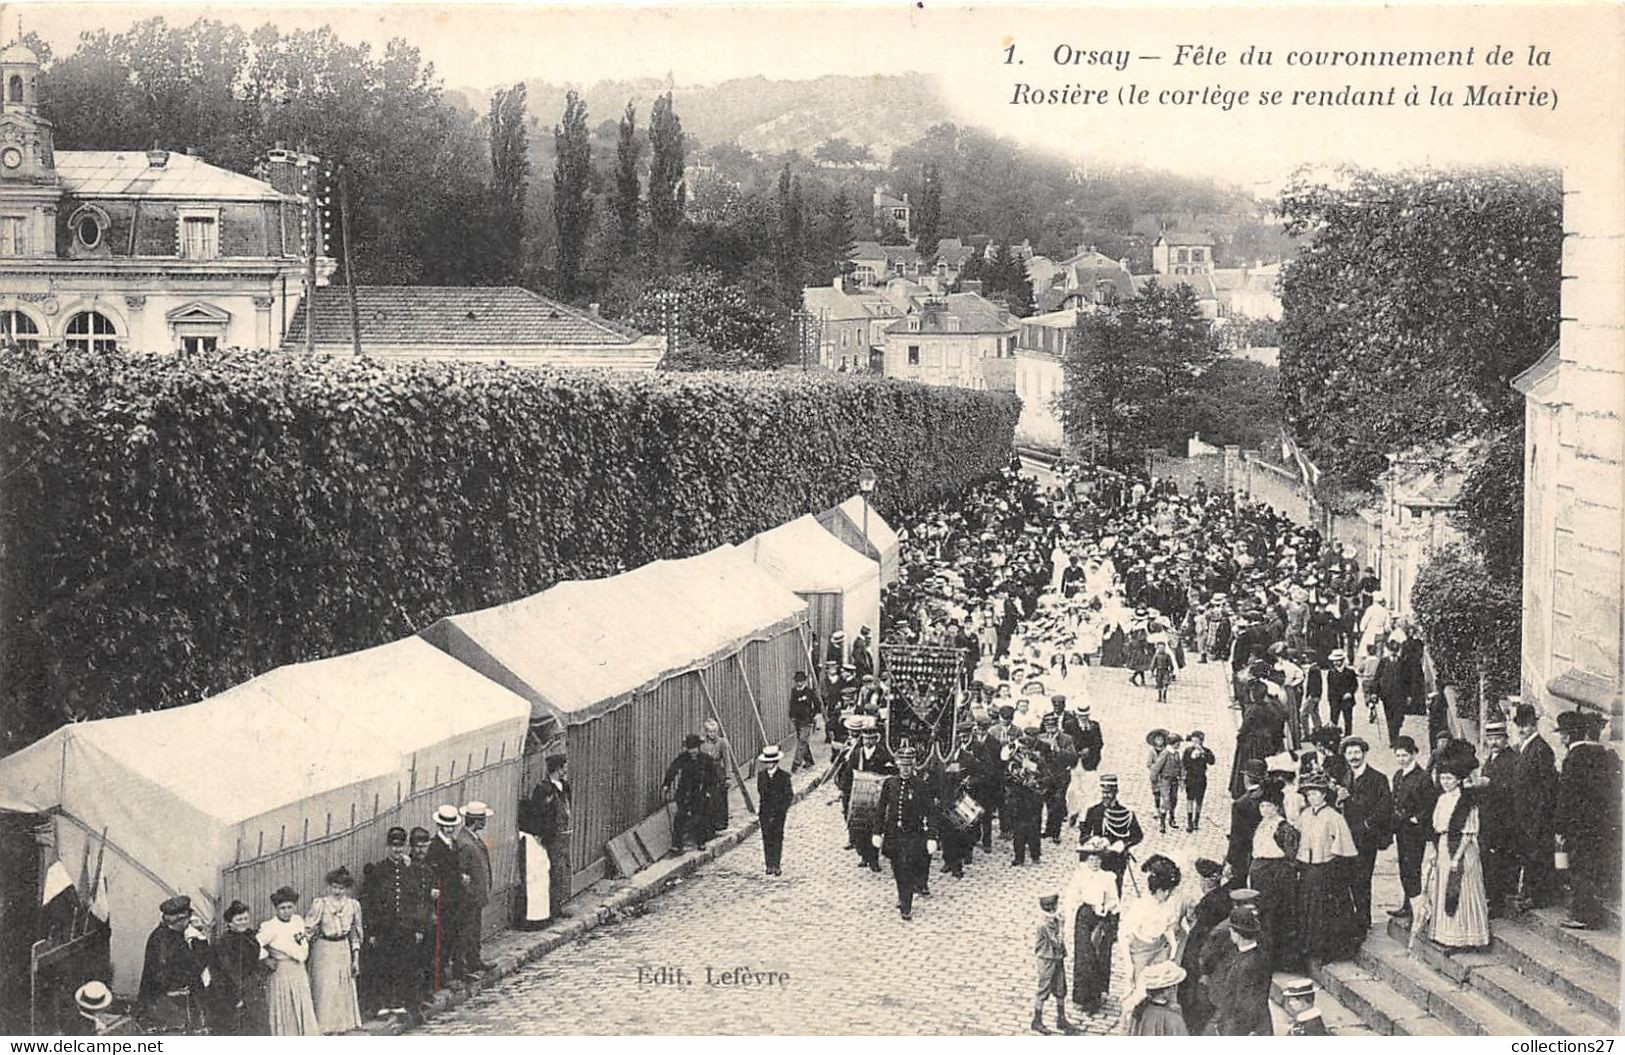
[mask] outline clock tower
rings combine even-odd
[[[39,113],[37,93],[40,64],[36,53],[18,41],[0,50],[0,179],[8,183],[56,183],[52,124]]]

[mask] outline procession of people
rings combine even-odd
[[[1419,939],[1458,949],[1488,945],[1492,920],[1561,899],[1566,864],[1572,927],[1600,925],[1598,898],[1618,889],[1619,757],[1598,743],[1599,717],[1577,711],[1558,716],[1561,768],[1532,707],[1510,699],[1483,724],[1483,746],[1453,737],[1417,628],[1386,613],[1375,576],[1345,548],[1233,494],[1129,478],[1095,467],[1063,466],[1049,488],[1013,466],[1003,474],[905,523],[898,581],[885,590],[878,639],[867,628],[817,644],[787,690],[794,751],[769,744],[755,762],[765,875],[783,876],[793,773],[819,766],[812,747],[821,722],[847,842],[806,852],[848,853],[859,883],[886,872],[899,926],[929,911],[933,872],[951,884],[977,868],[1021,869],[1064,855],[1070,875],[1039,902],[1032,1031],[1069,1033],[1102,1016],[1129,1035],[1270,1034],[1270,977],[1354,957],[1382,909]],[[490,849],[480,836],[490,807],[442,805],[423,828],[389,830],[386,859],[365,865],[359,882],[338,862],[317,896],[284,887],[261,910],[234,902],[212,943],[184,896],[165,901],[148,947],[139,1010],[154,1029],[285,1035],[349,1032],[368,1016],[409,1017],[448,981],[482,974],[481,919],[492,890]],[[729,777],[740,764],[715,720],[684,737],[664,774],[673,855],[704,848],[730,826]],[[570,792],[562,754],[520,808],[522,924],[545,925],[569,896]],[[1234,732],[1176,726],[1172,703],[1191,664],[1213,664],[1223,675]],[[1293,982],[1282,994],[1292,1034],[1325,1033],[1312,982]],[[1109,678],[1141,687],[1150,717],[1099,712],[1092,687]],[[1392,850],[1403,892],[1393,908],[1373,902],[1375,864]],[[1205,824],[1223,830],[1223,860],[1178,852]],[[1359,705],[1382,735],[1378,753],[1354,728]],[[80,1016],[95,1024],[102,990],[87,989]],[[1208,771],[1218,765],[1226,795],[1210,807]],[[1407,717],[1422,717],[1428,743],[1403,734]]]

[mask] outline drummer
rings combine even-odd
[[[857,850],[861,866],[880,872],[878,849],[873,846],[869,837],[874,831],[873,813],[881,780],[897,770],[891,754],[881,741],[879,731],[872,718],[865,716],[854,716],[857,723],[853,730],[861,735],[861,744],[850,752],[844,761],[844,789],[847,797],[846,810],[850,845]]]

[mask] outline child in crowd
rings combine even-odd
[[[1170,821],[1177,828],[1177,806],[1182,775],[1181,738],[1177,733],[1170,733],[1156,759],[1151,766],[1150,775],[1157,807],[1159,826],[1163,834],[1167,833]]]
[[[1168,688],[1174,677],[1175,664],[1173,655],[1166,641],[1158,644],[1151,663],[1151,669],[1157,693],[1157,703],[1168,703]]]
[[[1195,730],[1190,734],[1188,742],[1182,750],[1181,759],[1187,806],[1186,813],[1187,832],[1194,832],[1199,829],[1202,809],[1207,785],[1207,768],[1216,763],[1215,755],[1205,744],[1205,734],[1200,730]]]

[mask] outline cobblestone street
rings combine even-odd
[[[830,782],[791,810],[782,879],[763,876],[760,837],[752,837],[649,905],[647,914],[602,928],[591,939],[553,953],[426,1027],[431,1034],[585,1033],[764,1034],[1017,1034],[1027,1032],[1033,989],[1032,935],[1039,895],[1058,890],[1076,864],[1076,834],[1065,832],[1060,846],[1046,842],[1040,867],[1012,868],[1007,842],[977,859],[962,881],[933,870],[931,898],[917,901],[912,923],[899,920],[891,875],[863,871],[845,845],[837,791]],[[1223,856],[1234,721],[1224,695],[1223,667],[1192,664],[1173,687],[1169,704],[1158,706],[1152,689],[1129,686],[1127,670],[1096,670],[1070,678],[1062,691],[1086,693],[1106,733],[1105,768],[1121,775],[1124,801],[1139,813],[1148,835],[1137,856],[1166,852],[1188,873],[1196,856]],[[1145,732],[1154,727],[1206,730],[1219,762],[1210,775],[1208,818],[1198,833],[1158,834],[1144,768]],[[1121,945],[1108,1012],[1079,1024],[1092,1033],[1113,1032],[1126,979]],[[789,975],[783,986],[707,984],[738,968]],[[662,968],[681,968],[687,985],[639,984]]]

